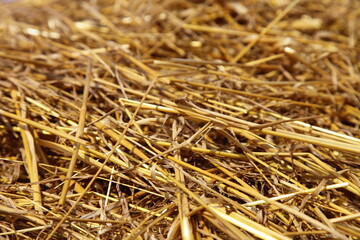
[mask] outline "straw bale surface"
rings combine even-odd
[[[360,109],[360,55],[359,34],[360,0],[332,0],[256,0],[233,1],[209,0],[91,0],[87,1],[53,0],[0,1],[0,239],[243,239],[360,239]]]

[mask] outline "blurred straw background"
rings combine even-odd
[[[360,1],[264,0],[223,1],[219,0],[91,0],[87,1],[23,0],[24,1],[0,1],[0,239],[185,239],[239,239],[243,240],[260,239],[360,239],[360,109],[360,54],[359,35]]]

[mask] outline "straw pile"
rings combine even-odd
[[[31,0],[25,1],[2,1],[0,17],[0,157],[0,239],[300,239],[360,239],[360,172],[358,168],[360,161],[360,91],[359,1],[268,0],[221,1],[209,0],[127,1],[115,0],[71,1]]]

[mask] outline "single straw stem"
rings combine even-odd
[[[91,72],[92,68],[92,64],[89,60],[87,71],[87,75],[84,87],[84,91],[82,105],[80,112],[78,128],[75,137],[77,138],[81,138],[83,134],[84,130],[86,116],[87,104],[88,97],[89,95],[90,83],[92,79],[92,74]],[[73,147],[73,151],[72,156],[66,176],[67,178],[64,183],[64,184],[59,201],[59,204],[62,205],[65,203],[66,196],[70,185],[71,178],[73,174],[76,162],[78,158],[78,154],[80,146],[80,144],[76,142],[75,142]]]

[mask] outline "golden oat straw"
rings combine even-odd
[[[146,1],[132,0],[0,0],[0,239],[116,239],[137,240],[160,239],[209,240],[213,239],[270,240],[360,239],[360,56],[360,1],[257,0],[150,0]]]

